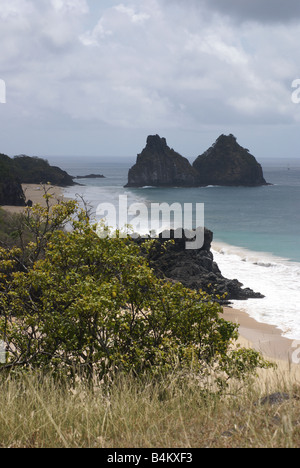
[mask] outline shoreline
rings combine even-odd
[[[33,205],[38,204],[44,207],[47,206],[44,197],[43,199],[44,192],[40,184],[22,184],[23,191],[25,195],[26,201],[31,200]],[[64,200],[68,200],[68,198],[64,197],[64,187],[50,185],[49,187],[47,186],[45,187],[50,188],[49,194],[53,195],[53,201],[54,203],[58,201]],[[23,213],[27,207],[17,206],[13,206],[5,205],[0,207],[9,213],[14,214]]]
[[[215,260],[220,270],[225,278],[237,278],[242,285],[262,294],[264,297],[258,300],[251,299],[244,301],[232,300],[230,305],[234,308],[242,310],[256,321],[260,323],[271,325],[277,330],[281,330],[281,334],[292,342],[300,340],[300,262],[290,261],[278,255],[266,252],[253,251],[242,247],[218,242],[212,244],[212,252]]]
[[[239,325],[239,332],[240,336],[239,341],[242,342],[243,346],[249,346],[262,353],[267,358],[286,362],[290,364],[293,362],[292,356],[296,349],[294,340],[282,336],[283,331],[274,325],[258,322],[245,312],[234,308],[224,307],[223,310],[223,318]]]
[[[230,321],[239,325],[239,336],[237,344],[245,348],[253,349],[260,352],[267,361],[275,364],[275,369],[262,369],[258,370],[257,375],[259,379],[259,384],[262,390],[270,393],[270,388],[275,389],[283,383],[289,385],[294,384],[299,385],[300,381],[300,341],[295,341],[282,336],[282,331],[276,326],[258,322],[247,314],[246,312],[228,307],[224,307],[222,316],[225,320]]]

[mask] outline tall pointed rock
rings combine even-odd
[[[188,160],[172,149],[168,146],[165,138],[161,138],[159,135],[148,136],[146,146],[142,152],[137,157],[136,164],[129,170],[127,187],[141,187],[146,186],[169,187],[189,187],[197,185],[197,173],[193,168]]]

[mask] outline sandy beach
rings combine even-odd
[[[38,184],[21,184],[26,197],[26,201],[31,200],[33,204],[39,204],[45,207],[45,199],[43,198],[44,192],[43,187]],[[53,203],[55,203],[59,200],[65,199],[63,193],[64,188],[57,186],[50,186],[49,194],[53,195]],[[25,207],[9,206],[0,207],[11,213],[20,213],[24,211]]]
[[[300,343],[286,338],[282,336],[282,331],[274,326],[258,322],[242,311],[228,307],[225,307],[223,317],[227,320],[239,324],[239,328],[240,336],[237,342],[244,347],[249,347],[262,353],[265,358],[276,365],[275,369],[261,370],[258,371],[259,380],[262,391],[270,392],[270,389],[280,388],[283,382],[288,385],[293,384],[300,385],[300,365],[297,361],[300,357]]]
[[[272,359],[281,360],[288,362],[292,362],[292,356],[295,351],[295,342],[282,336],[282,331],[278,328],[272,325],[257,322],[257,321],[244,312],[236,309],[226,307],[224,310],[224,318],[229,321],[239,324],[239,332],[244,344],[246,342],[252,347],[266,356]]]
[[[242,347],[249,347],[262,353],[267,360],[276,364],[276,369],[272,370],[263,370],[259,372],[261,380],[261,385],[266,385],[279,381],[300,383],[300,362],[300,343],[289,339],[282,336],[282,331],[274,326],[258,322],[242,311],[228,307],[225,307],[223,317],[227,320],[239,324],[239,330],[240,336],[238,342]]]

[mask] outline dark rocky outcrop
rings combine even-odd
[[[196,159],[192,166],[188,160],[168,147],[165,139],[156,135],[148,137],[146,146],[142,153],[138,155],[136,164],[129,170],[127,187],[141,187],[145,186],[168,187],[196,187],[212,185],[229,186],[257,186],[268,185],[264,178],[261,165],[257,162],[254,156],[250,154],[248,150],[240,146],[233,135],[228,136],[222,135],[218,138],[214,145]]]
[[[77,176],[73,178],[76,179],[74,178],[78,179],[96,179],[103,178],[101,179],[105,178],[105,176],[100,174],[90,174],[89,175],[81,176]]]
[[[201,249],[195,250],[186,250],[186,241],[188,240],[183,233],[182,238],[178,238],[174,239],[174,244],[169,243],[162,247],[166,240],[162,238],[162,235],[157,239],[148,255],[148,260],[150,265],[158,277],[181,283],[188,288],[196,290],[202,290],[210,294],[223,296],[226,293],[226,299],[219,301],[223,304],[227,304],[231,300],[245,300],[251,298],[264,298],[261,294],[254,291],[248,288],[243,288],[243,285],[236,279],[230,279],[224,278],[216,262],[211,251],[211,245],[213,238],[213,233],[209,230],[205,228],[204,235],[204,243]],[[174,231],[170,231],[168,235],[170,239],[174,238]],[[142,243],[143,239],[138,239],[137,242]]]
[[[0,205],[22,206],[26,206],[25,200],[25,196],[19,179],[13,171],[11,163],[11,159],[6,155],[0,153]]]
[[[204,153],[197,158],[193,165],[198,174],[198,185],[203,186],[211,185],[230,186],[258,186],[267,185],[263,175],[263,171],[261,166],[256,160],[254,156],[250,154],[248,150],[240,146],[235,138],[232,134],[228,136],[222,135],[216,140],[215,144]]]
[[[22,187],[18,179],[12,177],[8,177],[4,182],[0,182],[0,206],[6,205],[13,206],[26,206],[25,197]]]
[[[138,155],[136,164],[129,170],[127,187],[140,187],[147,186],[168,187],[172,186],[185,187],[197,186],[197,174],[190,164],[188,160],[172,149],[168,146],[165,138],[161,138],[157,135],[147,137],[147,144],[142,153]]]

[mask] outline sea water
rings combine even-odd
[[[202,188],[160,188],[146,187],[138,189],[124,189],[127,182],[128,170],[134,163],[134,159],[110,158],[49,158],[49,163],[58,165],[72,175],[86,175],[91,173],[104,174],[105,179],[81,179],[77,181],[84,185],[67,188],[64,193],[69,197],[83,196],[95,212],[98,205],[106,202],[113,203],[117,207],[120,195],[127,195],[129,204],[138,201],[148,203],[203,203],[205,208],[205,226],[214,232],[214,241],[212,249],[215,259],[223,275],[231,279],[237,278],[243,285],[263,294],[265,299],[251,299],[247,301],[234,301],[233,305],[246,312],[258,321],[278,326],[285,336],[300,341],[300,160],[270,160],[262,161],[265,179],[273,185],[252,188],[244,187],[220,187],[214,186]]]

